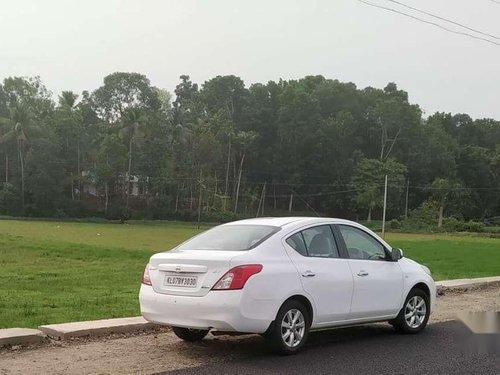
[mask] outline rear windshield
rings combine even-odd
[[[185,242],[178,247],[179,250],[212,250],[235,251],[242,251],[249,250],[257,246],[269,237],[280,230],[281,228],[273,226],[259,225],[226,225],[216,227],[205,232]]]

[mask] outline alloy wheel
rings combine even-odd
[[[284,343],[289,347],[293,348],[299,345],[303,339],[306,327],[305,319],[303,315],[300,310],[296,309],[290,309],[284,316],[281,323],[281,336]]]
[[[409,299],[405,307],[405,313],[404,317],[407,324],[410,328],[415,329],[419,327],[424,322],[426,315],[426,302],[422,297],[417,295]]]

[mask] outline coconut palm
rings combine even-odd
[[[81,183],[82,178],[81,167],[81,147],[80,145],[83,134],[82,121],[81,115],[77,109],[76,103],[79,96],[71,91],[63,91],[59,97],[59,104],[57,112],[57,117],[60,129],[58,130],[66,140],[67,148],[71,144],[70,140],[72,139],[76,141],[76,159],[77,163],[76,167],[77,171],[76,170],[78,185],[78,189],[81,198],[81,192],[82,188]],[[73,186],[74,178],[72,173],[71,181],[72,183],[72,199],[74,199],[74,191]]]
[[[30,125],[30,119],[29,110],[24,105],[16,104],[9,109],[9,118],[0,118],[0,124],[4,130],[0,139],[0,143],[6,146],[10,143],[14,143],[15,141],[18,156],[18,160],[20,164],[21,178],[21,197],[23,210],[24,210],[25,198],[25,184],[24,167],[25,151],[28,141],[26,134],[26,130]]]
[[[128,210],[129,204],[129,197],[131,189],[131,176],[133,153],[133,147],[137,139],[143,136],[144,124],[144,119],[138,109],[134,108],[128,108],[123,114],[120,121],[121,127],[119,131],[119,136],[128,143],[128,175],[126,181],[127,186],[126,191],[126,207]]]

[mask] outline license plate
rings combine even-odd
[[[180,276],[166,275],[164,281],[164,286],[186,287],[187,288],[195,288],[197,284],[197,277],[189,276]]]

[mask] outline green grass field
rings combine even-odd
[[[101,224],[43,221],[0,220],[0,328],[15,327],[35,327],[41,324],[139,315],[137,295],[142,270],[150,255],[160,250],[170,248],[199,231],[195,225],[187,223],[155,222],[121,224]],[[500,240],[481,237],[390,233],[385,237],[392,245],[403,248],[405,255],[429,266],[437,280],[467,277],[491,276],[500,274]]]

